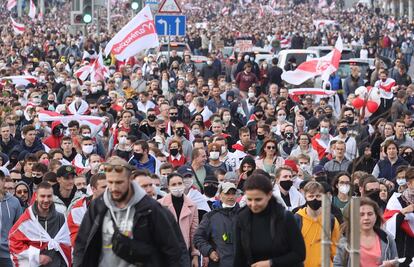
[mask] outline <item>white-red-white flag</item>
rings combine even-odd
[[[101,51],[98,56],[97,60],[94,61],[91,68],[91,74],[90,78],[91,82],[95,82],[103,80],[105,80],[106,77],[109,77],[109,72],[108,68],[104,65],[102,53]]]
[[[32,18],[34,21],[36,14],[36,7],[33,1],[34,0],[30,0],[30,5],[29,14],[28,14],[30,18]]]
[[[397,217],[400,212],[403,208],[400,201],[401,195],[400,193],[394,193],[391,197],[388,202],[383,216],[385,221],[384,226],[385,228],[392,236],[394,239],[396,236],[397,228],[399,228],[403,231],[410,237],[414,237],[414,213],[407,213],[404,217],[404,219],[401,224],[397,223]]]
[[[334,20],[327,20],[324,19],[320,20],[313,20],[313,24],[317,29],[319,28],[328,26],[337,24],[338,23]]]
[[[74,72],[75,77],[76,77],[81,80],[84,81],[87,79],[90,74],[92,70],[92,68],[89,64],[78,69]]]
[[[312,59],[301,64],[293,71],[287,71],[282,74],[282,79],[291,84],[296,85],[301,84],[307,80],[316,76],[320,75],[322,76],[322,80],[326,81],[329,79],[329,75],[334,72],[338,69],[342,51],[343,49],[343,43],[341,37],[339,36],[336,42],[334,49],[330,53],[325,56],[320,58]]]
[[[38,15],[38,19],[39,21],[43,21],[43,18],[44,16],[42,11],[40,11]]]
[[[0,82],[3,83],[9,82],[10,83],[16,85],[23,85],[25,86],[31,83],[31,84],[35,84],[38,82],[38,78],[34,76],[28,75],[22,75],[20,76],[8,76],[0,78]]]
[[[107,45],[105,49],[105,55],[112,53],[120,61],[127,59],[146,49],[153,48],[159,46],[159,41],[155,26],[153,17],[149,5],[146,5],[136,16],[115,35]]]
[[[262,17],[265,15],[265,14],[262,4],[260,4],[259,11],[259,16]]]
[[[7,3],[7,8],[10,12],[16,5],[17,7],[17,0],[8,0]]]
[[[11,17],[10,17],[12,24],[13,29],[15,34],[23,34],[25,30],[25,26],[23,24],[19,23],[18,23]]]
[[[228,16],[230,11],[231,10],[227,7],[223,7],[221,11],[221,14],[224,16]]]

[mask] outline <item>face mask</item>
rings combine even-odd
[[[169,117],[172,122],[176,122],[178,118],[177,116],[171,116]]]
[[[284,135],[287,140],[289,140],[293,139],[294,135],[293,137],[293,133],[289,132],[287,133],[284,134]]]
[[[278,115],[278,121],[283,122],[286,120],[286,115]]]
[[[118,141],[120,142],[118,143],[122,145],[126,144],[127,141],[127,137],[123,136],[121,137],[120,137]]]
[[[349,125],[350,123],[350,125],[354,123],[354,117],[353,116],[351,117],[347,117],[346,119],[348,123]]]
[[[325,114],[326,118],[330,119],[331,117],[332,119],[332,113],[327,113]]]
[[[280,181],[279,183],[280,187],[282,187],[285,191],[289,191],[293,184],[293,181],[291,180],[287,180],[283,181]]]
[[[94,94],[97,92],[97,87],[91,87],[91,93]]]
[[[193,179],[191,178],[187,178],[183,180],[184,185],[186,189],[188,189],[192,187],[193,183]]]
[[[177,105],[179,106],[183,106],[184,102],[183,100],[177,100]]]
[[[139,161],[142,159],[143,155],[143,153],[136,153],[135,151],[134,156],[134,158]]]
[[[214,87],[214,83],[209,83],[208,85],[209,89],[212,89]]]
[[[217,192],[218,188],[217,186],[213,185],[208,185],[210,186],[205,186],[204,188],[204,192],[207,197],[211,198],[215,196]]]
[[[247,54],[244,58],[244,61],[247,61],[245,62],[249,61],[250,58]]]
[[[201,93],[205,96],[208,96],[209,94],[209,92],[208,91],[204,91]]]
[[[367,197],[374,201],[378,204],[379,204],[381,200],[379,194],[380,196],[380,191],[378,190],[372,190],[374,191],[369,191],[366,193],[366,197]]]
[[[123,80],[121,78],[117,77],[114,79],[116,83],[119,83]]]
[[[184,193],[185,188],[183,187],[185,186],[176,186],[178,187],[174,187],[170,188],[170,191],[173,196],[178,197],[182,197]]]
[[[115,72],[115,69],[109,69],[109,72],[112,76]]]
[[[194,129],[193,128],[192,133],[194,136],[199,135],[200,135],[200,130],[198,129]]]
[[[215,151],[214,152],[210,152],[210,156],[208,157],[212,160],[216,160],[220,158],[219,157],[220,153]]]
[[[148,120],[152,122],[155,121],[156,117],[155,115],[148,115]]]
[[[231,116],[225,115],[227,116],[223,116],[223,121],[226,123],[230,121],[231,120]]]
[[[178,135],[179,137],[184,136],[184,129],[178,129],[180,130],[176,130],[177,137]]]
[[[91,137],[91,134],[89,133],[86,133],[82,134],[82,137]]]
[[[32,176],[33,182],[33,183],[37,185],[41,183],[43,179],[42,177],[38,177],[34,176],[33,178]]]
[[[207,65],[211,66],[213,63],[213,62],[209,60],[208,62],[207,60]]]
[[[76,61],[73,59],[69,59],[69,63],[72,64]]]
[[[347,127],[343,127],[339,129],[340,133],[345,134],[348,132],[348,128]]]
[[[322,205],[322,201],[320,200],[314,199],[310,201],[306,201],[308,207],[315,211],[319,209]]]
[[[248,149],[248,154],[253,155],[251,156],[256,156],[257,154],[256,149],[250,149],[249,151]]]
[[[249,92],[248,95],[249,98],[254,98],[255,97],[255,93],[251,92]]]
[[[301,164],[300,167],[301,170],[305,172],[310,173],[310,166],[307,164]]]
[[[327,176],[325,175],[319,175],[321,176],[316,176],[315,179],[315,181],[320,182],[327,182]]]
[[[235,207],[236,203],[236,202],[232,205],[228,205],[224,203],[222,203],[222,207],[225,208],[231,208]]]
[[[320,129],[320,133],[325,135],[329,134],[329,129],[324,127],[323,127],[321,128]]]
[[[338,187],[338,191],[342,193],[343,194],[348,194],[348,193],[350,190],[350,185],[339,185]]]
[[[259,135],[258,133],[257,138],[259,140],[264,140],[265,137],[264,134]]]
[[[274,133],[276,133],[278,129],[277,126],[272,126],[271,128],[271,132]]]
[[[93,145],[83,145],[82,147],[82,151],[86,154],[91,154],[93,150]]]
[[[177,148],[172,148],[174,149],[170,149],[170,151],[171,155],[175,157],[176,156],[178,155],[179,151]]]
[[[23,115],[23,111],[21,110],[16,110],[15,113],[18,117],[21,117]]]
[[[406,184],[406,179],[405,178],[403,179],[397,179],[396,181],[399,186],[407,185]]]
[[[34,98],[32,102],[33,102],[34,105],[40,105],[41,103],[41,99],[39,98]]]

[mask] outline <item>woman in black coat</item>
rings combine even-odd
[[[272,185],[270,181],[266,176],[258,174],[254,174],[247,179],[244,186],[247,205],[239,212],[236,224],[235,237],[236,250],[234,263],[233,267],[271,267],[282,266],[297,267],[302,266],[306,256],[304,241],[301,232],[296,223],[293,214],[283,208],[272,195]]]

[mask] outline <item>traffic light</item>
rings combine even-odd
[[[131,0],[131,8],[135,11],[140,11],[138,10],[142,9],[142,0]]]
[[[82,18],[84,23],[88,24],[92,22],[93,18],[93,0],[84,0],[83,3],[83,14],[82,12],[83,17]]]
[[[80,11],[71,11],[71,25],[83,25],[85,24],[83,20],[83,13]]]

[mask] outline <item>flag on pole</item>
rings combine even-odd
[[[112,52],[116,58],[121,61],[129,58],[146,49],[153,48],[159,46],[159,41],[157,33],[155,28],[153,16],[150,9],[149,5],[146,5],[136,16],[115,35],[107,45],[105,49],[105,54],[106,56]]]
[[[8,0],[7,4],[7,8],[10,12],[16,5],[17,7],[17,0]]]
[[[38,78],[34,76],[28,75],[23,75],[19,76],[10,76],[2,77],[0,80],[0,82],[4,83],[5,82],[9,82],[15,85],[23,85],[25,86],[31,83],[31,84],[35,84],[38,82]]]
[[[221,11],[222,16],[228,16],[230,12],[230,9],[227,7],[223,7]]]
[[[42,22],[43,20],[43,13],[41,10],[38,15],[38,20]]]
[[[15,34],[23,34],[25,30],[25,26],[23,24],[17,23],[11,16],[10,18],[12,22],[12,26]]]
[[[33,1],[34,0],[30,0],[30,3],[29,16],[30,17],[34,20],[36,15],[36,7]]]
[[[95,60],[91,67],[91,76],[90,78],[91,82],[96,82],[101,80],[105,80],[105,78],[109,76],[109,72],[108,68],[104,65],[102,53],[101,51],[98,56],[97,60]]]
[[[81,80],[84,81],[87,79],[92,70],[92,67],[89,65],[87,65],[80,68],[74,72],[75,77],[76,77]]]
[[[397,217],[400,212],[403,208],[400,199],[402,198],[400,193],[394,193],[391,197],[388,202],[383,216],[385,221],[384,226],[385,228],[392,236],[394,239],[396,236],[397,228],[399,228],[407,234],[410,238],[414,237],[414,213],[408,213],[404,216],[404,220],[400,223],[397,223]]]
[[[343,45],[341,37],[339,36],[336,42],[334,49],[330,53],[325,56],[320,58],[312,59],[301,64],[293,71],[287,71],[282,74],[282,79],[291,84],[296,85],[301,84],[307,80],[316,76],[320,75],[322,76],[322,80],[326,81],[329,79],[329,75],[334,72],[338,69],[342,51],[343,49]]]

